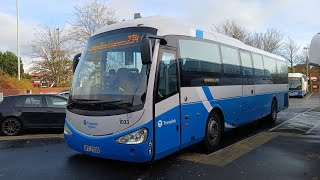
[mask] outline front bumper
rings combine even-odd
[[[297,96],[302,97],[303,96],[303,92],[301,91],[289,90],[289,96]]]
[[[142,126],[134,128],[118,134],[106,136],[91,136],[85,135],[81,133],[76,130],[69,124],[66,119],[66,124],[72,133],[71,135],[64,134],[66,141],[70,148],[82,153],[97,157],[105,158],[114,160],[118,160],[132,162],[147,162],[152,160],[153,150],[153,141],[152,134],[153,136],[152,125],[152,121]],[[144,127],[148,129],[148,135],[147,139],[144,143],[140,144],[129,145],[125,144],[118,144],[115,140],[119,137]],[[100,153],[96,153],[84,151],[84,145],[88,145],[91,146],[100,148]]]

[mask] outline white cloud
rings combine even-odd
[[[185,12],[189,12],[186,17],[196,23],[200,23],[204,25],[209,25],[221,23],[227,19],[235,20],[244,26],[250,29],[254,30],[264,26],[267,21],[271,18],[275,18],[284,9],[289,7],[296,0],[286,0],[278,1],[274,0],[266,2],[261,1],[243,0],[236,0],[228,1],[224,0],[206,1],[201,1],[193,0],[185,4],[183,8]]]
[[[199,25],[209,27],[215,24],[222,22],[227,19],[234,19],[250,30],[259,32],[264,31],[269,27],[273,27],[277,28],[287,36],[288,35],[292,37],[299,42],[305,44],[310,41],[314,34],[320,32],[319,18],[320,14],[318,7],[320,7],[320,1],[316,0],[305,1],[291,0],[271,0],[269,1],[261,0],[176,0],[172,1],[166,0],[97,0],[107,2],[117,11],[120,22],[123,19],[132,19],[134,13],[140,12],[143,17],[153,15],[158,15],[167,16],[190,22]],[[31,0],[25,3],[24,13],[23,20],[29,20],[37,22],[37,24],[47,24],[58,23],[61,27],[68,21],[72,21],[72,10],[75,5],[80,5],[88,0],[69,0],[67,3],[62,0],[55,1],[50,4],[51,1]],[[11,51],[16,52],[16,19],[14,15],[8,15],[0,11],[0,51]],[[28,23],[24,21],[20,21],[21,53],[22,57],[30,57],[32,52],[27,43],[33,40],[33,29],[38,27],[33,23]],[[40,11],[33,12],[33,6]],[[63,7],[58,7],[60,3],[64,3]],[[39,14],[44,14],[40,18]],[[14,7],[14,3],[10,6]]]
[[[185,1],[181,0],[175,1],[153,0],[111,0],[110,5],[117,10],[120,18],[131,19],[135,12],[141,12],[142,16],[159,15],[168,16],[179,19],[190,21],[195,24],[206,26],[210,26],[213,24],[217,24],[227,19],[232,19],[249,28],[254,30],[265,26],[269,20],[283,16],[282,12],[297,4],[298,0],[271,0],[267,2],[263,1],[249,0],[192,0]]]
[[[16,55],[17,49],[17,30],[16,32],[17,26],[16,17],[11,16],[0,12],[0,50],[1,52],[10,51],[15,53]],[[23,22],[20,21],[19,26],[20,34],[19,32],[20,42],[20,52],[22,59],[24,62],[28,62],[29,58],[31,54],[31,49],[28,45],[31,40],[32,40],[33,36],[33,30],[35,26],[35,25],[31,24],[27,24]]]
[[[135,12],[136,13],[141,12],[141,8],[139,8],[139,5],[141,5],[141,3],[145,3],[144,0],[125,0],[121,1],[117,0],[113,0],[109,3],[112,8],[116,10],[119,21],[121,21],[124,19],[132,19]]]

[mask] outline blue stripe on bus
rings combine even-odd
[[[208,86],[206,86],[202,87],[202,88],[205,94],[207,99],[210,101],[210,100],[214,100],[213,95],[212,95]]]

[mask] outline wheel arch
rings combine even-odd
[[[223,130],[222,128],[223,132],[225,128],[225,117],[221,106],[217,104],[216,104],[212,106],[212,109],[208,115],[207,122],[208,120],[208,119],[212,113],[216,113],[219,115],[221,122],[222,126]]]
[[[278,113],[279,109],[277,97],[278,96],[274,95],[273,96],[271,103],[271,107],[272,106],[272,102],[275,101],[276,102],[277,110]]]

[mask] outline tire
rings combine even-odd
[[[9,118],[2,121],[0,128],[1,135],[2,134],[8,136],[13,136],[17,135],[21,132],[22,128],[22,124],[21,123],[18,119],[14,118]]]
[[[271,112],[269,116],[269,120],[273,123],[275,123],[277,119],[277,103],[275,99],[273,99],[272,102],[271,108]]]
[[[212,151],[216,150],[220,142],[222,135],[222,129],[223,129],[220,116],[215,112],[212,112],[209,116],[209,117],[206,124],[206,129],[204,142],[204,146],[207,151],[207,153],[214,152]]]

